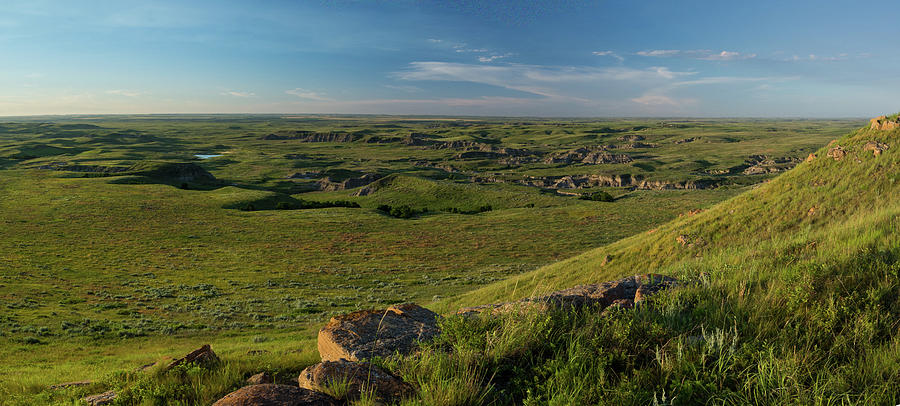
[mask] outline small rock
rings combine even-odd
[[[269,353],[269,351],[267,350],[263,350],[255,349],[253,350],[249,350],[247,351],[247,355],[255,356]]]
[[[194,363],[201,366],[209,366],[217,363],[220,361],[218,357],[211,349],[210,345],[206,344],[181,358],[172,361],[166,368],[167,371],[179,365]]]
[[[225,396],[213,404],[213,406],[337,406],[337,402],[334,398],[326,394],[288,385],[266,384],[245,386]]]
[[[302,388],[319,391],[336,383],[347,383],[347,399],[353,401],[359,399],[364,391],[371,391],[378,400],[389,403],[411,395],[414,391],[411,385],[384,369],[366,362],[352,362],[342,360],[338,361],[327,361],[316,364],[303,370],[298,377],[298,384]]]
[[[274,383],[273,377],[267,372],[261,372],[250,377],[246,381],[247,383],[253,385],[266,384],[270,384]]]
[[[810,153],[806,159],[805,160],[806,162],[810,162],[816,159],[817,157],[818,156],[814,153]]]
[[[865,144],[864,149],[866,151],[872,151],[875,157],[879,156],[884,150],[888,149],[888,145],[886,144],[874,141],[870,141]]]
[[[835,146],[837,147],[830,148],[825,156],[833,158],[836,162],[840,160],[846,156],[846,151],[840,146]]]
[[[116,398],[118,394],[114,391],[108,391],[103,393],[89,396],[82,398],[88,405],[93,406],[107,405],[112,403]]]
[[[414,350],[418,341],[430,340],[440,333],[437,326],[438,314],[414,304],[409,303],[390,307],[384,310],[365,310],[334,317],[330,321],[318,334],[318,348],[322,361],[335,361],[343,359],[350,361],[358,361],[368,359],[374,356],[388,356],[396,352],[407,354]]]
[[[74,387],[87,386],[93,384],[94,381],[87,380],[83,381],[79,381],[62,383],[48,386],[51,390],[64,389]]]

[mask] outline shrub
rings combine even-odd
[[[416,213],[411,207],[407,205],[392,207],[389,214],[393,217],[407,219],[413,217]]]
[[[585,193],[580,196],[579,199],[584,200],[596,201],[607,202],[612,202],[616,199],[611,195],[604,191],[594,191],[596,192]]]

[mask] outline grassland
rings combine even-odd
[[[823,198],[799,183],[781,181],[795,172],[727,201],[777,173],[743,173],[763,156],[782,161],[799,160],[861,121],[698,120],[674,122],[670,120],[412,120],[378,117],[321,117],[287,118],[259,116],[174,117],[154,116],[16,120],[0,125],[0,247],[0,292],[5,308],[0,320],[0,372],[9,377],[0,392],[10,403],[61,402],[95,388],[48,392],[45,385],[71,380],[104,378],[96,387],[131,384],[145,378],[115,374],[210,342],[234,368],[186,399],[210,400],[232,386],[235,378],[261,364],[288,377],[314,360],[313,332],[330,314],[406,301],[424,303],[443,310],[647,270],[675,273],[707,267],[753,267],[746,284],[764,283],[774,253],[793,246],[794,234],[805,228],[821,247],[839,246],[856,228],[830,238],[828,226],[850,211],[845,204],[864,204],[882,217],[860,220],[860,228],[889,215],[891,184],[878,184],[864,201],[851,177]],[[591,186],[618,197],[613,203],[577,200],[580,189],[524,186],[520,180],[575,175],[629,175],[670,184],[673,189]],[[629,155],[628,163],[547,163],[544,159],[511,161],[499,148],[527,150],[540,158],[601,144],[609,154]],[[191,162],[215,176],[216,181],[185,181],[133,168],[150,162]],[[360,208],[336,207],[305,210],[273,210],[280,201],[354,201]],[[423,212],[413,219],[396,219],[375,210],[383,204],[411,206]],[[770,189],[785,183],[793,186],[771,194],[803,207],[759,206]],[[317,191],[367,174],[382,178],[372,185]],[[307,135],[350,134],[358,138],[344,142],[308,142]],[[718,187],[703,189],[674,189],[679,181],[712,179]],[[682,233],[703,242],[688,249],[676,246],[673,239]],[[718,277],[721,289],[736,288],[737,278]],[[619,148],[637,135],[649,147]],[[711,208],[700,215],[678,219],[678,215],[697,208]],[[474,214],[450,213],[451,208],[464,213],[487,206],[492,210]],[[105,172],[96,168],[131,168],[131,172]],[[247,357],[246,352],[258,348],[271,353]],[[814,205],[816,215],[796,221]],[[199,161],[194,154],[223,155]],[[541,268],[586,251],[584,255]],[[432,144],[416,145],[415,136]],[[820,159],[804,166],[827,165]],[[251,204],[257,211],[236,210]],[[597,265],[608,255],[609,265]]]

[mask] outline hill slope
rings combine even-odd
[[[684,281],[683,287],[659,296],[632,311],[614,311],[610,313],[560,311],[446,324],[442,337],[426,352],[393,365],[409,380],[426,374],[442,378],[420,381],[421,387],[460,397],[499,404],[831,404],[892,405],[900,403],[900,148],[900,129],[884,131],[864,127],[819,150],[813,158],[772,181],[693,216],[682,217],[660,227],[519,276],[481,288],[439,305],[447,312],[460,306],[510,300],[563,288],[649,272],[676,275]],[[424,403],[450,403],[425,399]]]
[[[456,300],[453,304],[471,304],[513,299],[579,284],[607,280],[642,272],[678,273],[682,270],[701,267],[727,269],[728,277],[736,279],[769,278],[786,264],[831,262],[845,260],[868,250],[893,250],[898,248],[898,228],[900,224],[900,130],[885,131],[863,128],[835,141],[815,153],[815,157],[771,181],[695,215],[682,217],[657,228],[520,276],[471,292]],[[827,155],[835,147],[846,155],[837,160]],[[879,144],[882,150],[877,156],[871,149]]]

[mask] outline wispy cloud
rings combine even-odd
[[[296,88],[289,90],[285,91],[286,94],[292,95],[300,98],[312,100],[323,101],[332,101],[323,94],[301,88]]]
[[[221,93],[221,95],[238,97],[245,98],[256,97],[255,93],[250,92],[232,91],[226,91]]]
[[[487,63],[492,62],[496,60],[507,58],[513,55],[514,54],[508,53],[507,54],[486,56],[482,56],[478,58],[479,62]]]
[[[132,91],[120,89],[115,89],[113,90],[107,90],[105,93],[107,94],[128,97],[138,97],[142,95],[143,93],[135,91]]]
[[[789,58],[784,61],[795,62],[801,62],[805,61],[812,62],[826,62],[843,61],[855,58],[847,53],[839,53],[841,54],[827,56],[812,54],[806,56],[802,56],[794,55],[790,58]],[[855,57],[858,58],[866,58],[871,55],[865,54],[860,54]]]
[[[606,50],[608,51],[596,51],[592,52],[593,55],[600,56],[606,56],[611,57],[616,59],[620,62],[624,62],[625,58],[612,51]]]
[[[720,61],[740,60],[757,58],[757,54],[753,53],[743,53],[725,50],[721,51],[703,50],[676,50],[668,49],[666,50],[648,50],[636,52],[637,55],[647,57],[669,58],[674,57],[697,59],[703,60]]]
[[[508,58],[514,55],[513,53],[504,53],[484,47],[471,47],[466,43],[440,39],[431,38],[426,41],[440,48],[451,50],[457,54],[467,54],[471,53],[478,54],[487,54],[485,55],[476,57],[478,61],[484,63],[489,63],[501,59]]]
[[[642,56],[655,57],[669,57],[678,55],[682,51],[676,50],[650,50],[646,51],[640,51],[635,54]]]
[[[415,81],[453,81],[483,84],[530,94],[551,102],[566,103],[590,104],[596,101],[598,93],[604,93],[610,89],[621,89],[625,87],[636,87],[638,92],[654,87],[662,86],[680,78],[691,76],[695,72],[676,72],[664,67],[654,67],[647,69],[636,69],[624,67],[613,67],[599,68],[589,67],[525,65],[520,64],[496,65],[478,65],[442,62],[415,62],[410,64],[409,69],[393,74],[397,79]]]

